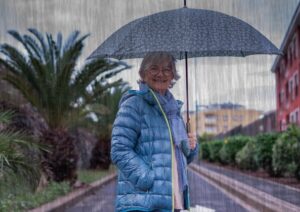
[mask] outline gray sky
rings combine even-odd
[[[0,43],[6,42],[15,44],[12,38],[7,35],[6,30],[15,29],[23,33],[30,27],[34,27],[43,32],[56,33],[60,31],[65,37],[74,30],[80,30],[83,34],[92,33],[86,41],[86,45],[82,57],[82,61],[106,38],[121,26],[137,18],[161,11],[183,7],[183,0],[75,0],[0,0]],[[190,81],[190,108],[194,108],[196,98],[200,104],[231,102],[242,104],[248,108],[252,108],[267,111],[275,108],[275,76],[269,71],[276,56],[266,56],[261,55],[242,58],[221,57],[189,59]],[[288,26],[299,0],[187,0],[188,7],[216,10],[239,18],[252,25],[279,47],[286,32]],[[137,71],[141,60],[127,60],[133,66],[132,70],[128,70],[120,76],[125,80],[130,81],[133,88],[137,88],[136,82],[138,78]],[[183,61],[178,61],[177,66],[182,77],[174,87],[172,91],[177,98],[184,100],[185,92]]]

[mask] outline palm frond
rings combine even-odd
[[[47,33],[46,36],[48,44],[48,52],[47,56],[48,56],[46,63],[47,61],[48,70],[52,70],[51,72],[53,76],[52,78],[56,81],[56,74],[57,70],[56,61],[56,47],[57,49],[55,42],[52,37],[52,35]]]
[[[20,131],[4,130],[0,130],[0,175],[3,179],[14,176],[19,176],[28,179],[32,183],[34,180],[37,184],[39,175],[38,166],[38,162],[26,154],[31,151],[40,151],[38,144],[25,134],[25,132]],[[11,115],[7,116],[7,114],[11,114],[11,111],[0,112],[0,117],[5,117],[10,119]]]
[[[42,64],[44,62],[43,57],[43,53],[41,48],[35,40],[31,37],[27,35],[25,35],[23,36],[25,41],[28,46],[28,47],[32,49],[32,52],[31,57],[35,58],[41,61]]]
[[[23,38],[17,31],[13,30],[8,30],[8,34],[9,34],[22,44],[24,48],[25,48],[27,52],[29,57],[38,57],[37,53],[36,48],[32,48],[31,42],[28,42],[28,36],[24,35]]]
[[[45,42],[42,34],[37,30],[33,28],[29,28],[28,31],[32,33],[39,41],[42,48],[43,54],[42,54],[43,56],[47,55],[47,46]],[[44,56],[43,59],[44,63],[46,60],[46,59]]]
[[[76,30],[77,31],[72,32],[67,39],[63,48],[64,51],[68,51],[69,48],[74,45],[74,43],[79,35],[80,33],[80,32]]]
[[[17,76],[21,76],[22,72],[17,68],[19,67],[15,67],[15,65],[9,61],[6,61],[0,58],[0,64],[1,64],[6,68],[9,70],[10,70],[10,72]]]
[[[31,86],[38,90],[40,89],[39,85],[36,78],[33,68],[27,61],[24,55],[15,48],[7,44],[3,44],[1,47],[0,51],[8,57],[6,64],[5,64],[9,71],[16,72],[17,72],[31,84]]]
[[[93,61],[85,65],[81,71],[80,72],[76,77],[72,86],[74,90],[75,89],[77,88],[79,91],[80,92],[88,86],[92,81],[96,79],[98,75],[103,74],[101,73],[106,72],[113,68],[114,68],[118,65],[116,64],[109,64],[104,60],[96,60],[98,61]]]
[[[8,30],[8,34],[9,34],[15,38],[17,40],[22,43],[23,43],[23,38],[22,37],[17,31],[13,30]]]
[[[14,112],[10,110],[6,110],[8,111],[1,112],[0,115],[0,125],[1,123],[4,124],[8,124],[13,116],[14,116],[15,112]]]
[[[61,33],[59,33],[58,32],[56,41],[57,49],[57,57],[58,59],[61,53],[62,45],[62,38],[63,38]]]

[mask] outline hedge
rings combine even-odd
[[[300,129],[294,125],[290,125],[287,130],[280,135],[273,147],[272,158],[272,163],[273,171],[275,176],[289,175],[289,176],[293,175],[297,177],[297,179],[300,179],[299,173],[300,161]]]
[[[224,140],[224,143],[221,149],[220,150],[220,157],[221,161],[223,164],[227,164],[236,165],[235,158],[236,155],[238,151],[240,151],[247,143],[247,142],[251,140],[252,139],[248,136],[243,136],[240,135],[236,136],[230,137]]]

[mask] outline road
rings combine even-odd
[[[223,192],[209,183],[201,176],[193,171],[189,170],[188,176],[189,178],[190,188],[191,212],[214,212],[212,211],[221,212],[243,212],[247,210],[240,205],[229,195]],[[72,207],[68,208],[66,212],[114,212],[114,206],[116,185],[116,181],[111,181],[110,183],[103,186],[98,191],[79,202]]]

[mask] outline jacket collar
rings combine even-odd
[[[140,83],[140,90],[132,90],[128,91],[129,94],[134,95],[138,95],[142,97],[149,105],[157,105],[157,103],[155,99],[150,91],[150,89],[148,85],[144,83]],[[183,102],[179,100],[175,100],[178,102],[178,111],[180,111],[183,105]],[[158,93],[154,91],[155,94],[158,95],[159,95]]]

